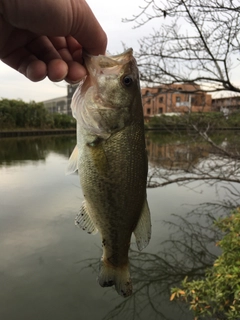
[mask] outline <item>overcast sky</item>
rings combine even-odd
[[[113,54],[122,52],[123,50],[122,42],[128,47],[132,47],[135,51],[138,47],[138,41],[143,35],[147,35],[152,29],[153,25],[149,25],[137,29],[133,29],[134,23],[123,23],[122,18],[130,18],[139,12],[139,5],[143,4],[143,0],[136,1],[126,0],[117,1],[109,0],[105,0],[101,1],[97,0],[87,0],[94,13],[108,36],[108,51]],[[7,66],[0,61],[0,98],[17,99],[21,99],[27,102],[31,100],[42,101],[49,99],[66,95],[66,82],[53,83],[46,79],[40,82],[34,83],[32,82],[16,71]],[[153,23],[157,23],[156,19]]]

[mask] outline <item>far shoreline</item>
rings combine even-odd
[[[70,128],[72,129],[26,129],[18,128],[20,129],[10,130],[0,130],[0,138],[11,137],[15,137],[34,136],[53,135],[68,134],[72,134],[76,133],[76,129]]]
[[[52,135],[76,134],[76,129],[73,128],[69,129],[26,129],[18,128],[20,129],[10,130],[0,130],[0,138],[13,137],[39,136]],[[156,126],[158,125],[146,126],[146,124],[144,130],[147,131],[169,132],[176,131],[186,131],[190,129],[191,131],[195,131],[194,128],[190,128],[186,126],[180,126],[182,125],[175,126],[174,125]],[[240,127],[223,127],[221,128],[214,128],[210,130],[211,132],[216,131],[239,131]]]

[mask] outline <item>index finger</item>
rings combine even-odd
[[[92,11],[88,5],[85,1],[78,1],[78,6],[77,10],[81,13],[81,19],[75,19],[75,24],[72,28],[72,34],[76,39],[82,46],[84,50],[93,55],[105,54],[106,49],[107,45],[107,38],[106,34],[99,23]]]

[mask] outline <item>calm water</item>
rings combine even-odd
[[[153,230],[151,244],[139,255],[134,244],[132,246],[131,261],[132,274],[135,293],[130,299],[123,299],[111,288],[101,288],[96,281],[99,259],[101,255],[101,243],[99,235],[91,236],[74,226],[74,220],[83,199],[82,193],[77,175],[65,176],[68,158],[75,145],[75,136],[56,136],[53,137],[11,139],[0,139],[0,319],[13,320],[21,319],[28,320],[61,320],[120,319],[124,318],[129,319],[164,319],[184,320],[193,319],[193,315],[182,306],[169,301],[169,288],[184,278],[183,273],[190,273],[196,265],[202,270],[212,262],[217,253],[213,243],[218,235],[211,231],[212,218],[205,206],[198,210],[198,204],[223,199],[225,190],[204,184],[194,183],[185,188],[174,184],[161,188],[148,188],[148,196],[152,217]],[[167,160],[163,158],[166,153],[177,151],[167,143],[156,137],[148,139],[150,166],[162,165],[158,162],[160,155],[165,167],[167,166]],[[180,167],[184,162],[184,155],[178,162]],[[179,151],[179,138],[177,145]]]

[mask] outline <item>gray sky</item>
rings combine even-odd
[[[130,18],[139,12],[139,5],[143,4],[143,1],[120,0],[122,1],[105,0],[101,1],[97,0],[87,0],[94,13],[108,36],[108,51],[113,54],[123,51],[122,41],[127,47],[131,47],[134,49],[138,49],[138,41],[143,35],[147,35],[152,30],[153,24],[142,27],[137,29],[133,29],[134,23],[123,23],[122,18]],[[66,82],[55,83],[55,84],[46,79],[40,82],[34,83],[23,76],[0,61],[0,98],[17,99],[21,99],[28,102],[29,100],[41,101],[66,95]]]
[[[122,43],[124,43],[126,47],[132,47],[134,51],[139,48],[138,41],[139,39],[150,34],[153,29],[158,29],[160,25],[159,19],[154,19],[142,27],[134,29],[135,22],[123,23],[122,18],[131,18],[140,12],[139,6],[144,5],[144,0],[132,1],[134,0],[123,0],[119,1],[107,0],[87,0],[94,13],[108,36],[108,52],[112,54],[123,52],[123,47]],[[17,99],[21,99],[27,102],[31,100],[42,101],[58,97],[65,96],[67,93],[66,87],[67,83],[63,81],[59,83],[53,83],[47,79],[40,82],[34,83],[23,76],[0,61],[0,98]],[[231,78],[236,85],[240,85],[239,74],[240,66],[234,70]]]

